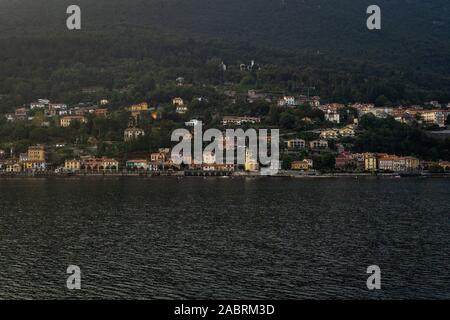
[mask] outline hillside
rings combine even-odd
[[[367,1],[353,0],[332,1],[324,0],[305,1],[233,0],[80,0],[76,2],[82,7],[83,30],[71,33],[65,29],[66,7],[73,1],[63,0],[0,0],[0,110],[8,110],[36,98],[45,96],[70,103],[89,98],[79,93],[86,87],[103,87],[108,95],[119,94],[124,102],[146,99],[153,89],[178,76],[183,76],[194,83],[217,85],[229,82],[246,86],[291,92],[300,87],[315,86],[317,94],[330,101],[378,101],[382,103],[417,103],[433,99],[450,101],[449,3],[441,0],[377,1],[383,11],[383,30],[371,33],[365,28]],[[250,74],[240,73],[235,68],[241,63],[248,63],[252,58],[264,67],[261,71]],[[222,60],[231,67],[226,75],[219,74],[217,66]],[[121,95],[122,89],[130,86],[140,89],[131,94]]]

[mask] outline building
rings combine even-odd
[[[87,123],[87,118],[83,116],[79,115],[76,115],[72,116],[65,116],[60,119],[60,126],[64,128],[65,128],[69,127],[72,123],[76,122],[83,123]]]
[[[28,149],[27,156],[27,160],[32,161],[40,161],[45,162],[45,147],[42,145],[37,145],[33,146],[30,146]]]
[[[150,158],[151,162],[162,164],[170,161],[170,157],[171,157],[169,148],[161,148],[157,151],[159,152],[152,153],[150,154]]]
[[[81,161],[79,160],[74,159],[70,160],[65,160],[64,168],[66,171],[70,171],[75,172],[80,170],[81,168]]]
[[[173,97],[172,104],[175,106],[184,106],[184,100],[180,97],[175,97],[174,99]]]
[[[222,123],[224,126],[231,125],[241,125],[246,123],[253,124],[257,124],[261,122],[261,119],[258,117],[251,117],[243,116],[245,117],[231,116],[227,116],[223,117]]]
[[[314,150],[319,149],[327,149],[328,147],[328,142],[325,140],[315,140],[310,142],[310,148]]]
[[[343,128],[340,128],[338,131],[340,137],[351,137],[355,136],[355,130],[353,125],[350,125]]]
[[[149,110],[149,106],[147,102],[143,102],[141,103],[132,105],[127,109],[132,112],[145,112]]]
[[[383,154],[385,155],[378,155],[378,169],[382,171],[396,172],[415,171],[419,169],[420,163],[419,159],[412,157],[401,157],[394,155],[389,155]]]
[[[28,111],[27,108],[17,108],[15,111],[15,119],[18,120],[26,120]]]
[[[148,170],[149,166],[148,165],[148,161],[146,160],[141,159],[137,160],[128,160],[126,163],[126,169],[129,170]]]
[[[306,148],[306,141],[302,139],[290,139],[292,140],[287,140],[286,143],[288,149],[302,149]]]
[[[441,110],[428,110],[420,112],[420,115],[424,122],[425,123],[431,125],[437,125],[442,128],[446,127],[445,123],[447,118],[448,112]]]
[[[245,171],[250,172],[255,172],[259,171],[259,164],[257,160],[256,155],[254,157],[250,149],[246,149],[245,158],[245,166],[244,164]]]
[[[137,139],[146,135],[144,130],[139,128],[131,127],[132,128],[127,128],[124,132],[124,140],[125,142],[129,142]]]
[[[108,158],[107,157],[103,157],[101,158],[90,158],[86,159],[83,161],[82,166],[85,170],[96,171],[118,171],[119,167],[119,163],[117,160]]]
[[[339,136],[339,131],[336,129],[325,129],[327,130],[322,130],[320,134],[320,138],[325,139],[337,139]]]
[[[364,153],[364,167],[365,171],[377,171],[378,169],[378,158],[377,154],[370,153],[366,153],[365,155]]]
[[[46,167],[47,165],[45,161],[36,161],[28,160],[23,162],[22,163],[22,167],[23,171],[27,171],[40,172],[46,171]]]
[[[329,112],[325,113],[325,120],[338,124],[340,123],[340,114],[337,112],[327,111]]]
[[[180,114],[184,114],[188,111],[188,107],[184,105],[177,105],[176,108],[176,113]]]
[[[356,160],[351,153],[345,152],[340,154],[335,158],[335,167],[339,169],[356,168],[357,166],[357,162]]]
[[[287,106],[289,107],[296,106],[297,104],[296,100],[294,96],[284,96],[278,100],[278,106],[283,107]]]
[[[309,170],[313,168],[313,160],[309,159],[303,159],[305,160],[297,161],[293,161],[291,164],[291,170]]]
[[[186,122],[185,121],[185,126],[188,126],[193,127],[199,124],[200,124],[201,121],[196,119],[191,119],[190,121]]]

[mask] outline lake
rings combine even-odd
[[[34,298],[47,299],[102,298],[111,299],[355,299],[450,298],[450,179],[349,179],[229,178],[96,178],[70,178],[0,179],[0,299]],[[366,268],[371,265],[380,265],[382,276],[382,290],[368,291]],[[68,290],[66,286],[68,265],[79,265],[82,275],[82,290]]]

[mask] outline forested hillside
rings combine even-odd
[[[116,101],[127,102],[149,98],[159,86],[181,75],[191,82],[217,85],[232,83],[242,86],[293,92],[303,87],[314,86],[318,95],[328,101],[371,101],[380,104],[417,103],[433,99],[448,101],[450,97],[449,2],[444,0],[422,1],[379,0],[383,19],[381,31],[371,32],[365,28],[367,1],[351,0],[332,1],[326,0],[303,1],[281,0],[86,0],[76,1],[82,8],[82,30],[69,32],[65,27],[66,7],[73,1],[59,0],[0,0],[0,108],[5,111],[42,96],[70,103],[91,98],[82,93],[82,89],[98,87],[108,95],[116,95]],[[262,68],[251,72],[240,72],[238,66],[242,63],[249,63],[253,58]],[[230,67],[226,73],[221,73],[218,65],[223,61]]]

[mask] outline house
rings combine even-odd
[[[340,123],[340,114],[337,112],[333,112],[329,110],[326,114],[325,112],[325,120],[338,124]]]
[[[162,164],[170,161],[170,149],[168,148],[161,148],[157,151],[159,152],[152,153],[150,154],[150,158],[151,162]]]
[[[339,133],[338,130],[334,129],[325,129],[327,130],[322,130],[320,134],[320,138],[325,139],[337,139],[339,137]]]
[[[377,154],[371,153],[367,153],[365,154],[364,155],[364,167],[365,171],[377,171],[378,169],[378,158]]]
[[[177,105],[176,108],[176,113],[180,114],[184,114],[188,111],[188,107],[184,105]]]
[[[137,160],[128,160],[126,163],[126,169],[129,170],[148,170],[148,161],[146,160],[141,159]]]
[[[180,97],[176,97],[172,99],[172,104],[175,106],[184,106],[184,100]]]
[[[347,126],[338,130],[339,136],[342,137],[354,137],[355,135],[355,130],[353,125],[348,125],[350,126]]]
[[[87,118],[83,116],[79,115],[74,115],[76,116],[66,116],[61,118],[60,121],[60,126],[64,128],[65,128],[69,127],[72,123],[76,122],[83,123],[87,123]]]
[[[145,132],[143,129],[132,127],[128,128],[124,131],[124,140],[125,142],[129,142],[137,139],[141,137],[145,136]]]
[[[36,161],[45,162],[45,147],[42,145],[37,145],[33,146],[30,146],[28,149],[27,156],[27,160],[32,161]]]
[[[23,162],[22,163],[22,167],[24,171],[37,171],[42,172],[46,170],[46,167],[47,165],[45,161],[42,161],[28,160]]]
[[[286,143],[288,149],[302,149],[306,148],[306,141],[302,139],[290,139],[292,140],[287,140]]]
[[[278,106],[283,107],[287,106],[288,107],[296,106],[297,104],[296,100],[294,96],[284,96],[278,100]]]
[[[314,150],[317,149],[324,149],[328,148],[328,142],[325,140],[315,140],[310,142],[310,148]]]
[[[357,166],[356,160],[351,153],[346,152],[339,154],[335,159],[335,167],[339,169],[343,169],[351,167],[354,168]]]
[[[185,123],[186,127],[187,126],[193,127],[198,125],[201,121],[196,119],[191,119],[190,121],[186,122]]]
[[[309,170],[313,168],[313,160],[309,159],[303,159],[305,160],[297,161],[293,161],[291,164],[291,170]]]
[[[245,116],[243,117],[233,116],[227,116],[223,117],[222,123],[224,126],[231,125],[241,125],[246,123],[255,124],[262,122],[260,121],[262,120],[258,117],[249,117]]]
[[[27,116],[28,110],[27,108],[17,108],[15,111],[15,118],[18,120],[26,120]]]
[[[47,105],[45,103],[37,102],[33,102],[31,103],[30,104],[30,108],[31,110],[38,109],[44,109]]]
[[[387,155],[378,159],[378,166],[379,170],[384,171],[404,171],[400,169],[403,166],[401,161],[400,158],[394,155]]]
[[[445,126],[445,124],[448,114],[448,112],[441,110],[425,110],[420,113],[420,116],[426,124],[433,125],[437,125],[442,128],[446,127]]]
[[[104,171],[108,170],[110,171],[114,170],[118,171],[119,167],[119,163],[117,160],[108,158],[107,157],[104,157],[100,158],[88,158],[84,160],[82,166],[85,170],[98,171]]]
[[[255,172],[259,171],[259,164],[257,160],[257,155],[253,155],[253,154],[250,149],[246,149],[245,158],[245,163],[244,165],[245,171],[250,172]]]
[[[132,112],[144,112],[149,110],[149,106],[147,102],[143,102],[141,103],[132,105],[127,109]]]
[[[64,168],[65,170],[75,172],[80,170],[81,168],[81,161],[79,160],[73,159],[71,160],[65,160]]]

